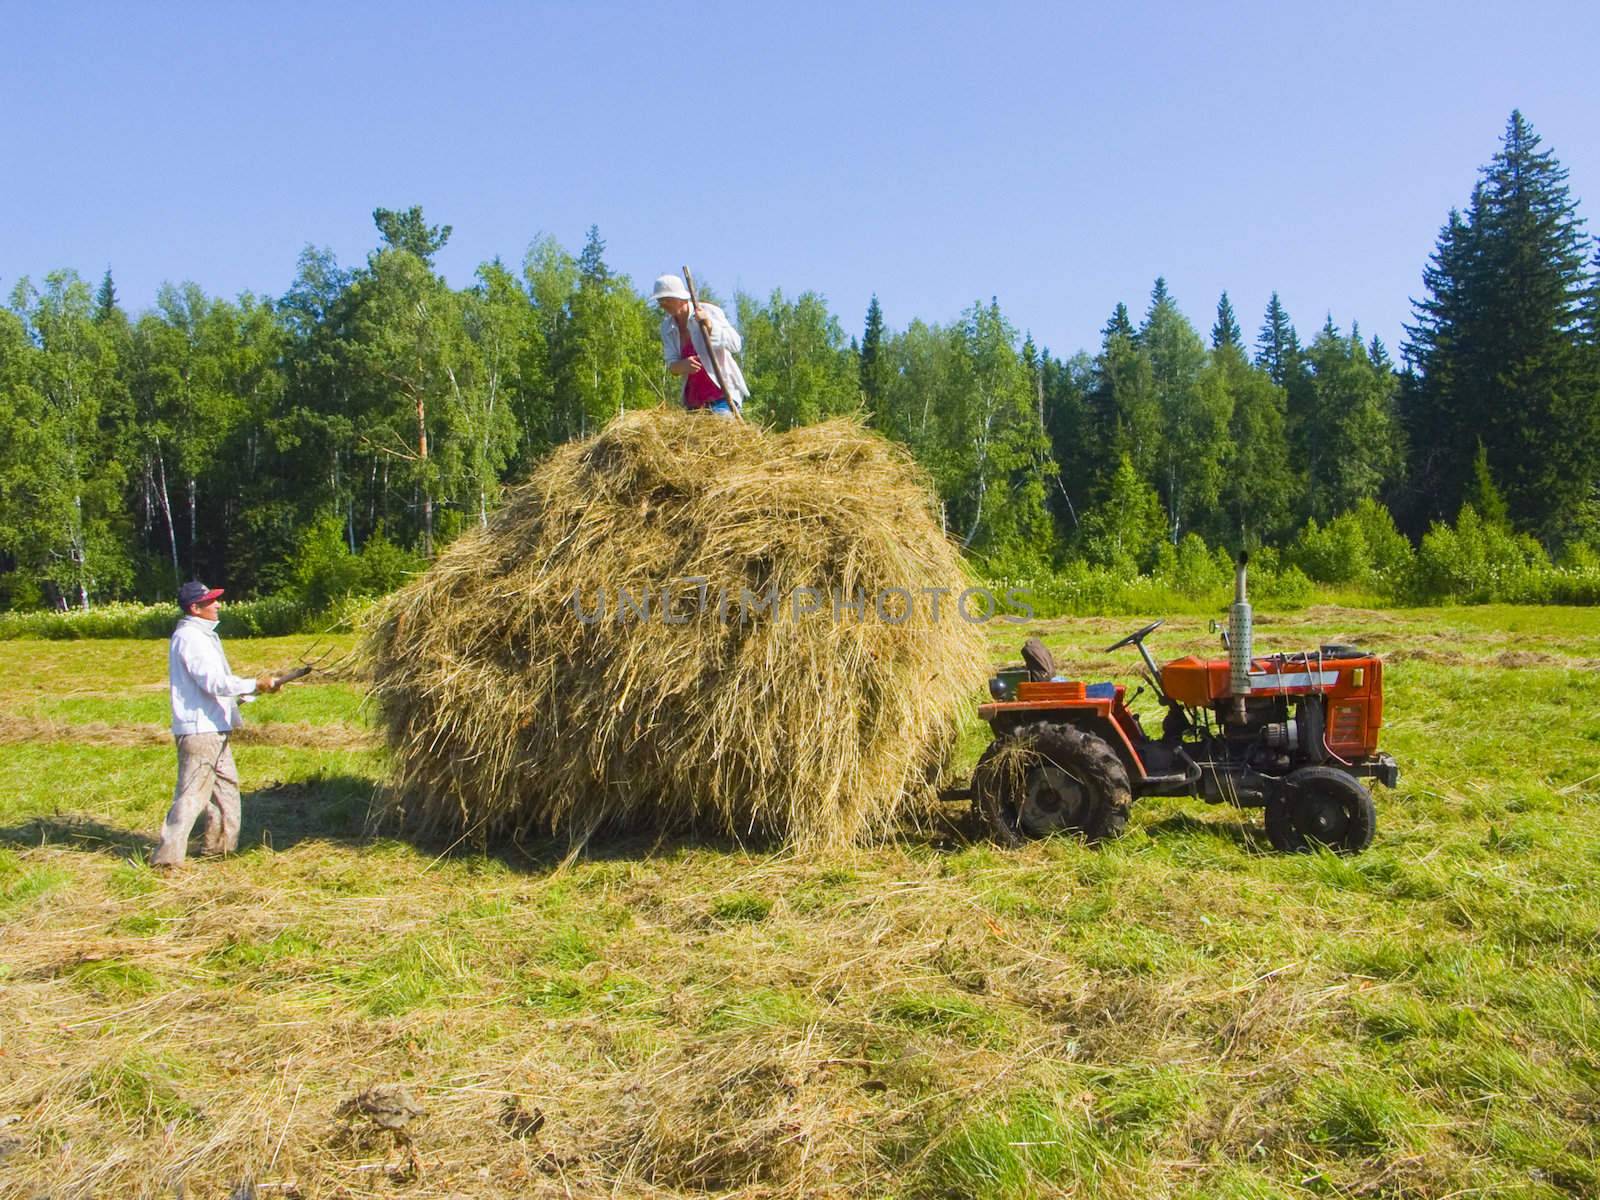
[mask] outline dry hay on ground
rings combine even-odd
[[[642,828],[775,837],[810,846],[848,843],[881,833],[927,798],[985,666],[982,627],[958,612],[958,595],[968,582],[922,474],[901,450],[852,422],[841,420],[779,434],[678,412],[624,415],[598,436],[557,449],[483,528],[463,536],[377,614],[365,641],[379,714],[395,754],[394,797],[404,822],[420,832],[483,839],[534,832]],[[965,612],[987,611],[974,596]]]
[[[75,744],[125,747],[142,746],[170,746],[174,740],[170,725],[153,723],[119,725],[98,721],[77,722],[44,716],[15,716],[0,714],[0,745],[35,743],[70,742]],[[236,744],[289,746],[301,749],[362,749],[372,744],[373,736],[365,727],[339,723],[314,724],[303,721],[259,723],[238,728],[230,738]]]

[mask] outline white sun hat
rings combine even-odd
[[[654,302],[666,298],[689,300],[690,296],[684,281],[680,276],[673,274],[665,274],[656,278],[650,300]]]

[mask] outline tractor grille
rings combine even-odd
[[[1344,747],[1361,747],[1365,740],[1365,705],[1335,705],[1332,712],[1328,735],[1331,744]]]

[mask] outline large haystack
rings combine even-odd
[[[750,425],[679,413],[647,412],[622,416],[597,437],[557,449],[484,528],[458,539],[427,572],[386,602],[366,637],[379,711],[395,756],[394,796],[406,824],[421,832],[478,839],[537,832],[643,828],[781,838],[805,845],[842,844],[880,833],[927,796],[984,668],[983,628],[958,613],[958,593],[968,584],[956,549],[942,533],[924,477],[903,452],[858,425],[840,420],[775,436]],[[980,616],[985,606],[974,596],[964,611]]]

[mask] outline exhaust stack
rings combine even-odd
[[[1246,719],[1246,697],[1252,692],[1249,674],[1252,658],[1252,609],[1247,599],[1246,578],[1247,552],[1240,552],[1236,567],[1234,602],[1229,609],[1228,632],[1230,676],[1230,691],[1234,699],[1234,720],[1243,723]]]

